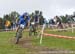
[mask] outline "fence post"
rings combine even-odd
[[[46,25],[44,24],[41,32],[40,43],[41,44],[42,44],[42,40],[44,31]]]
[[[73,26],[73,24],[71,24],[72,28],[72,33],[74,33]]]

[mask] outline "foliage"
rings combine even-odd
[[[62,20],[63,23],[74,22],[74,20],[72,16],[60,16]]]
[[[1,17],[0,19],[0,30],[2,27],[2,23],[3,19]]]
[[[62,16],[61,17],[63,23],[67,23],[68,22],[66,17]]]
[[[10,13],[9,16],[10,17],[12,22],[16,22],[16,20],[19,16],[20,14],[18,12],[14,11]]]
[[[18,17],[19,17],[19,13],[15,11],[13,12],[12,12],[9,14],[4,15],[4,18],[3,16],[4,21],[8,20],[12,22],[15,22]]]

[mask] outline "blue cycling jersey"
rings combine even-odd
[[[18,24],[23,24],[25,27],[26,25],[30,19],[29,15],[28,17],[27,15],[26,19],[24,19],[23,15],[19,17],[19,21]]]

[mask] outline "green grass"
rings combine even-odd
[[[43,40],[41,45],[40,46],[43,46],[48,47],[52,49],[56,49],[67,50],[74,50],[75,52],[75,40],[69,39],[58,38],[52,37],[43,37]],[[39,46],[39,40],[36,40],[36,38],[33,42],[34,45],[38,45]]]
[[[13,43],[11,43],[10,39],[14,37],[15,36],[15,32],[0,32],[0,54],[24,54],[29,50],[25,48],[23,48],[20,46]]]
[[[64,37],[64,35],[67,36],[75,36],[75,30],[72,34],[72,31],[46,31],[46,33],[55,34],[59,35],[63,35]]]
[[[43,37],[43,41],[41,42],[43,42],[41,46],[48,46],[49,48],[53,48],[56,49],[54,48],[58,49],[71,50],[75,50],[75,40],[73,39],[66,39],[62,38],[50,37],[46,36],[48,37]],[[64,35],[67,36],[74,36],[75,38],[75,31],[73,34],[71,31],[61,32],[55,32],[51,31],[53,32],[50,31],[45,32],[51,34],[63,35],[64,37]],[[38,43],[37,44],[35,43],[37,45],[39,45],[39,42],[38,42],[39,40],[34,41]]]
[[[47,46],[51,48],[58,49],[71,50],[75,50],[75,40],[67,39],[62,39],[51,37],[47,37],[43,38],[43,44],[41,45],[46,46]]]
[[[31,49],[20,47],[22,46],[17,45],[13,43],[11,43],[10,39],[11,39],[15,36],[15,32],[10,32],[12,31],[8,32],[0,32],[0,54],[27,54],[25,53],[29,54],[27,52],[31,51],[29,50]],[[43,37],[43,43],[40,45],[39,43],[39,39],[33,38],[32,42],[34,46],[35,45],[38,46],[44,46],[48,47],[52,49],[53,48],[54,49],[58,49],[71,50],[75,50],[75,40],[69,39],[58,38],[52,37]],[[49,32],[51,31],[47,32],[53,34],[58,34],[70,36],[75,36],[75,31],[74,33],[68,32]],[[23,35],[25,36],[28,36],[28,33],[26,32],[25,31]],[[33,52],[34,52],[34,51],[33,50]]]

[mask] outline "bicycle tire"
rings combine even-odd
[[[19,42],[20,37],[21,39],[22,29],[20,27],[18,31],[17,30],[16,39],[16,44],[20,43]]]

